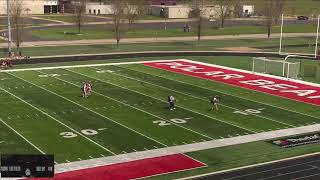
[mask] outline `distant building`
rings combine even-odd
[[[44,14],[44,0],[24,0],[23,2],[24,10],[25,8],[24,13],[29,14]],[[0,0],[0,14],[7,14],[7,0]],[[9,1],[10,3],[10,0]]]
[[[54,13],[59,13],[61,10],[61,5],[60,7],[61,2],[66,1],[68,0],[23,0],[23,4],[24,12],[22,13],[29,14],[35,14]],[[7,0],[0,0],[0,14],[7,14]]]
[[[107,4],[99,3],[87,3],[86,6],[86,13],[89,14],[97,15],[100,14],[113,14],[113,11],[111,5]]]
[[[252,5],[243,5],[242,8],[242,15],[243,17],[247,17],[253,15],[254,13],[254,6]]]
[[[49,13],[58,13],[59,11],[59,0],[44,0],[44,13],[48,14]]]

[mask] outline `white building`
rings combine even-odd
[[[243,5],[242,8],[242,16],[246,17],[249,16],[253,15],[254,11],[254,6],[252,5]]]
[[[44,14],[44,0],[23,0],[23,4],[25,11],[26,14]],[[0,0],[0,14],[7,14],[7,0]],[[9,1],[10,3],[10,0]]]
[[[93,15],[102,14],[113,14],[113,11],[111,5],[96,3],[87,3],[86,6],[86,13],[89,14],[95,14]]]
[[[35,14],[54,13],[58,13],[59,11],[59,0],[22,0],[23,4],[23,8],[25,9],[25,13],[28,14]],[[7,0],[0,0],[0,14],[7,14]],[[9,4],[10,4],[10,0],[9,0]]]
[[[151,7],[151,15],[158,16],[164,16],[168,18],[188,18],[189,16],[190,8],[186,6],[178,5],[172,6],[154,5],[152,6]]]
[[[190,17],[190,13],[192,10],[191,6],[185,5],[168,6],[158,5],[155,5],[151,6],[151,14],[155,16],[163,16],[169,18],[188,18]],[[218,18],[221,7],[217,5],[213,5],[215,6],[206,6],[203,10],[203,15],[201,16],[211,19]],[[248,5],[244,5],[242,9],[243,9],[243,13],[242,11],[243,16],[253,15],[254,11],[254,6]]]

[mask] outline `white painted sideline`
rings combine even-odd
[[[192,152],[197,151],[215,148],[228,146],[241,144],[258,141],[264,141],[266,140],[299,134],[308,133],[319,131],[320,127],[320,124],[311,125],[300,127],[285,129],[274,131],[260,133],[241,136],[229,138],[214,140],[190,144],[169,147],[163,148],[144,151],[134,152],[131,153],[112,156],[93,159],[86,160],[67,163],[55,165],[55,172],[60,173],[90,168],[132,161],[163,156],[171,155],[175,154]],[[271,162],[266,162],[258,164],[259,165],[266,164]],[[247,167],[252,167],[256,165],[244,166]],[[241,168],[234,168],[236,169],[242,169]],[[273,162],[277,161],[272,161]]]
[[[155,60],[151,61],[142,61],[126,62],[114,63],[110,63],[92,64],[78,65],[60,66],[45,67],[33,68],[16,69],[0,70],[0,72],[14,72],[25,71],[42,70],[59,69],[79,68],[84,67],[96,67],[100,66],[123,65],[136,64],[140,64],[150,62],[166,62],[175,61],[173,60]]]
[[[2,72],[12,72],[27,71],[40,70],[59,69],[81,68],[82,67],[95,67],[113,65],[120,65],[139,64],[145,63],[160,62],[180,61],[182,61],[199,64],[214,67],[223,68],[225,69],[237,71],[252,74],[257,74],[265,77],[269,77],[281,80],[286,80],[286,81],[290,80],[290,81],[303,84],[308,85],[319,87],[320,87],[320,84],[309,82],[304,81],[300,80],[290,79],[273,75],[258,73],[250,71],[239,69],[223,66],[196,61],[185,59],[178,59],[174,60],[161,60],[141,61],[128,62],[112,63],[90,64],[80,65],[58,66],[48,67],[30,68],[18,69],[0,70],[0,74]]]

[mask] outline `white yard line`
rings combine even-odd
[[[233,126],[250,132],[256,133],[255,131],[248,129],[244,127],[239,126],[229,122],[224,121],[220,119],[209,116],[193,110],[186,108],[182,106],[175,106],[186,110],[194,113],[197,114],[201,115],[219,122]],[[161,99],[156,98],[140,92],[130,89],[127,88],[119,85],[114,84],[110,82],[107,82],[103,80],[93,77],[76,72],[75,73],[85,76],[98,80],[107,84],[110,84],[119,87],[123,89],[125,89],[129,91],[149,97],[153,99],[167,103],[167,102]],[[213,139],[211,136],[210,139]],[[71,71],[73,72],[75,71]],[[193,132],[195,132],[194,130]]]
[[[166,147],[167,147],[167,145],[163,143],[140,132],[130,128],[129,127],[117,122],[117,124],[130,130],[148,139],[153,141]],[[129,107],[134,108],[137,110],[139,110],[145,113],[148,113],[144,111],[129,105],[130,104],[127,104],[112,98],[108,96],[106,96],[97,92],[93,91],[94,92],[97,94],[110,99],[117,102]],[[61,79],[57,77],[52,77],[54,78],[67,83],[77,87],[82,87],[80,86],[79,86],[71,82]],[[112,122],[116,123],[116,121],[109,119],[111,118],[106,117],[103,115],[99,113],[98,113],[101,117],[105,118],[112,121]],[[46,74],[40,71],[36,71],[40,73],[44,74]],[[81,107],[85,107],[83,106],[81,105]],[[90,109],[90,111],[94,111],[92,110]],[[81,104],[76,104],[79,105]]]
[[[58,173],[76,170],[89,168],[107,165],[125,162],[157,157],[170,155],[197,151],[215,148],[241,144],[258,141],[262,141],[271,139],[278,138],[285,136],[290,136],[298,134],[314,132],[318,131],[320,128],[320,124],[301,127],[287,129],[284,129],[270,132],[266,132],[235,137],[215,140],[184,145],[149,150],[129,153],[127,154],[122,154],[114,156],[85,160],[82,161],[56,165],[56,172]],[[258,165],[267,164],[265,163],[261,163]],[[255,165],[246,166],[246,167],[251,167]],[[242,169],[240,168],[235,168],[232,170],[238,169]],[[214,173],[222,173],[220,171]]]
[[[135,109],[143,112],[153,116],[154,117],[161,119],[167,122],[169,122],[179,127],[192,132],[200,135],[207,138],[212,139],[213,139],[213,138],[209,136],[193,130],[185,127],[183,126],[168,120],[161,117],[148,112],[143,110],[122,102],[114,99],[110,97],[104,95],[97,92],[94,92],[100,95],[116,101],[127,106],[131,107]],[[104,83],[106,83],[106,82],[96,78],[89,76],[85,75],[81,73],[76,72],[69,70],[70,71],[74,73],[94,79],[98,80]],[[111,83],[108,83],[113,85],[122,88],[119,86],[115,85]]]
[[[14,132],[29,144],[37,150],[42,154],[45,154],[45,152],[35,145],[30,141],[22,135],[12,127],[0,118],[0,121]],[[4,90],[1,88],[2,90],[8,93],[9,95],[10,93],[5,90]],[[0,143],[4,142],[5,141],[1,141]]]
[[[19,97],[4,89],[0,87],[0,89],[1,89],[17,99],[18,99],[28,105],[37,110],[43,114],[49,117],[57,122],[62,125],[84,138],[92,143],[93,143],[99,147],[105,150],[106,151],[110,152],[111,154],[116,155],[116,153],[115,153],[101,145],[96,142],[85,136],[81,133],[77,131],[69,126],[60,121],[47,113],[43,111],[31,104]],[[18,78],[20,79],[19,76]]]
[[[110,74],[114,74],[118,76],[133,80],[146,83],[147,84],[153,85],[163,89],[165,89],[182,94],[186,96],[187,96],[198,99],[204,101],[209,102],[208,100],[195,96],[188,94],[182,92],[177,90],[172,89],[162,86],[145,81],[134,78],[120,74],[113,72]],[[249,114],[251,115],[265,119],[282,124],[288,126],[295,127],[294,125],[279,121],[266,117],[260,115],[254,114]],[[234,110],[242,110],[240,109],[239,109],[220,103],[220,105]],[[93,68],[97,70],[102,70],[94,67],[93,67]],[[151,74],[142,72],[142,73],[147,74],[152,76]]]

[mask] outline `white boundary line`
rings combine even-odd
[[[136,64],[140,64],[150,62],[165,62],[174,61],[172,60],[154,60],[150,61],[141,61],[129,62],[111,63],[93,64],[78,65],[60,66],[46,67],[32,68],[14,69],[4,70],[0,70],[0,74],[2,72],[14,72],[27,71],[42,70],[59,69],[79,68],[84,67],[95,67],[100,66],[117,65],[123,65]]]
[[[213,120],[218,121],[224,124],[227,124],[231,126],[237,127],[237,128],[245,130],[249,132],[256,133],[255,131],[239,126],[229,122],[224,121],[220,119],[209,116],[193,110],[180,106],[176,106],[179,107],[186,110],[186,111],[193,112],[193,113],[201,115]],[[94,79],[98,80],[104,83],[113,85],[123,89],[125,89],[132,92],[146,96],[153,99],[167,103],[166,101],[162,100],[152,96],[150,96],[146,94],[130,89],[123,87],[122,86],[113,84],[114,83],[106,82],[105,80],[101,80],[101,78],[93,78]],[[91,77],[86,75],[83,75],[91,78],[93,77]],[[78,74],[82,75],[84,74],[79,73]],[[209,139],[213,139],[212,137]],[[195,133],[197,133],[196,131]]]
[[[153,83],[138,79],[127,76],[113,72],[113,73],[110,74],[115,74],[115,75],[136,81],[143,82],[147,84],[148,84],[159,87],[160,88],[165,89],[179,93],[184,95],[187,96],[198,99],[204,101],[208,102],[208,101],[200,97],[194,96],[190,94],[184,93],[180,91],[169,88],[155,84]],[[294,125],[279,121],[266,117],[259,115],[255,114],[251,114],[251,115],[259,117],[271,121],[288,126],[295,127]],[[221,103],[220,103],[220,105],[234,110],[241,110]],[[160,77],[158,76],[143,72],[140,73],[151,75],[149,76],[153,76]],[[94,67],[94,69],[98,70],[102,70],[103,69],[99,69]],[[168,79],[166,79],[172,81],[174,80]],[[132,71],[134,71],[133,69]],[[162,78],[161,76],[160,78]],[[164,77],[163,79],[165,79]]]
[[[0,121],[14,132],[24,140],[37,150],[42,154],[46,154],[45,152],[35,145],[30,141],[27,139],[17,131],[4,121],[0,118]],[[9,94],[11,93],[9,93],[1,88],[2,90]],[[5,141],[1,141],[0,143],[2,143]]]
[[[99,158],[73,162],[69,163],[60,164],[56,165],[56,173],[60,173],[102,166],[132,161],[163,156],[169,155],[186,153],[209,149],[234,145],[249,143],[249,142],[262,141],[279,138],[281,137],[314,132],[318,131],[320,127],[320,123],[316,125],[311,125],[309,126],[285,129],[269,132],[265,132],[256,134],[252,134],[241,136],[228,138],[190,144],[168,147],[156,149],[149,150],[116,155],[115,156],[103,157]],[[275,161],[267,162],[241,167],[220,171],[214,173],[218,173],[227,172],[239,169],[272,163],[275,162],[284,161],[282,160],[277,160]],[[296,157],[292,157],[284,160],[296,158]],[[304,155],[298,157],[306,157]],[[316,152],[318,153],[313,154],[320,154],[320,152]]]
[[[57,122],[62,125],[71,130],[77,134],[83,137],[92,143],[93,143],[99,147],[110,153],[114,155],[116,155],[116,154],[103,146],[94,141],[89,138],[85,136],[81,133],[77,131],[60,121],[55,118],[47,113],[43,111],[31,104],[19,97],[4,89],[0,87],[0,89],[1,89],[17,99],[18,99],[28,105],[37,110],[43,114],[49,117]]]
[[[168,147],[167,145],[142,133],[128,127],[122,124],[115,121],[116,120],[111,120],[110,118],[103,115],[97,112],[99,116],[100,116],[109,120],[114,123],[115,123],[132,131],[140,135],[144,136],[144,137],[153,141],[166,147]],[[101,96],[105,97],[109,99],[130,107],[143,112],[153,116],[155,116],[149,113],[134,107],[126,103],[119,101],[108,96],[106,96],[95,91],[92,91],[95,93]],[[71,82],[61,79],[57,77],[52,77],[60,81],[65,82],[74,86],[79,87],[81,87]],[[42,74],[47,74],[39,71],[38,71],[36,71]],[[81,107],[87,109],[87,108],[81,105]],[[88,108],[88,110],[92,111],[94,110],[92,110]],[[80,106],[80,104],[76,104]],[[49,91],[51,92],[50,89]],[[73,72],[72,70],[71,72]],[[156,115],[155,117],[157,117]]]

